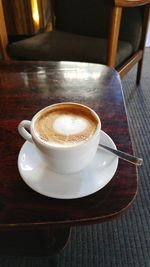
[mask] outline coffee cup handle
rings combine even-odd
[[[33,143],[33,140],[31,134],[26,130],[29,130],[30,132],[31,121],[27,120],[24,120],[20,122],[18,126],[18,131],[21,136],[28,141],[32,143]]]

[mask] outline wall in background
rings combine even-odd
[[[146,47],[150,47],[150,23],[149,21],[149,26],[148,30],[146,43]]]
[[[50,14],[51,10],[50,5],[50,1],[48,0],[2,0],[6,24],[8,35],[31,35],[37,32],[37,31],[46,27],[50,18]]]

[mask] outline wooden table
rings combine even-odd
[[[44,233],[45,238],[49,238],[53,232],[55,239],[51,248],[53,252],[58,251],[65,243],[68,237],[71,226],[86,224],[100,223],[117,217],[125,212],[131,205],[137,193],[137,171],[135,166],[124,161],[120,160],[118,168],[113,178],[104,188],[93,194],[83,198],[68,200],[55,199],[41,195],[35,192],[26,185],[20,176],[18,171],[17,162],[18,154],[24,141],[19,135],[17,129],[19,122],[23,119],[31,119],[37,111],[46,106],[57,102],[70,101],[77,102],[88,105],[96,111],[100,117],[102,122],[102,128],[113,140],[118,148],[129,153],[133,153],[129,132],[126,113],[120,79],[116,71],[102,65],[81,63],[65,62],[14,62],[6,63],[2,62],[0,65],[0,165],[0,225],[1,235],[17,238],[17,233],[23,234],[22,238],[27,239],[27,245],[30,239],[37,244],[38,242],[36,237]]]

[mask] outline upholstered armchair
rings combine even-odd
[[[138,84],[140,81],[145,43],[149,17],[150,0],[67,0],[51,0],[52,18],[53,31],[41,33],[30,38],[8,45],[8,53],[11,58],[18,60],[57,60],[86,62],[106,64],[107,65],[117,69],[121,77],[122,77],[138,62],[137,79]]]

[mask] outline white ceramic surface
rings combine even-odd
[[[73,174],[59,174],[51,171],[42,160],[38,153],[36,146],[30,142],[26,141],[22,147],[19,154],[18,161],[18,166],[20,174],[25,183],[30,187],[37,192],[46,196],[55,198],[64,199],[71,199],[83,197],[91,194],[99,190],[105,186],[111,180],[115,173],[118,165],[118,157],[103,149],[99,147],[95,156],[94,160],[90,163],[88,167],[81,171]],[[101,143],[116,149],[115,145],[111,138],[105,133],[101,130]]]

